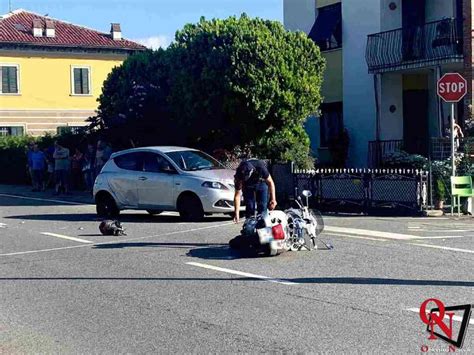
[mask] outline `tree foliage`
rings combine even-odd
[[[104,85],[103,93],[100,98],[99,115],[94,124],[112,132],[127,132],[122,137],[132,138],[136,144],[186,144],[210,151],[220,148],[231,149],[236,146],[252,146],[254,151],[274,160],[295,159],[301,163],[307,161],[309,150],[309,140],[303,128],[306,118],[316,112],[321,101],[320,88],[325,64],[316,45],[303,32],[288,32],[277,22],[251,18],[243,15],[239,18],[206,20],[202,18],[197,24],[189,24],[176,33],[175,41],[166,50],[150,51],[132,56],[112,71]]]

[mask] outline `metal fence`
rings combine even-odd
[[[294,196],[306,189],[311,190],[314,196],[313,202],[317,208],[323,211],[356,213],[400,215],[413,215],[421,213],[427,206],[428,174],[423,171],[404,169],[319,169],[311,171],[305,171],[297,170],[293,172],[294,185],[295,189]]]
[[[431,152],[430,152],[432,160],[446,160],[451,158],[451,139],[443,137],[441,138],[431,138]],[[456,138],[455,143],[455,147],[456,153],[464,153],[468,155],[469,160],[474,161],[474,139],[470,137],[466,137],[464,138]]]
[[[400,69],[416,68],[421,65],[427,66],[427,64],[463,60],[462,35],[460,20],[454,19],[443,19],[443,20],[427,23],[421,26],[410,26],[398,29],[369,35],[367,41],[366,58],[370,73],[377,73],[391,70]]]

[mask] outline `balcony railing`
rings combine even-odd
[[[440,21],[427,23],[422,26],[412,26],[380,33],[373,34],[368,36],[366,52],[366,59],[370,73],[380,73],[397,70],[416,68],[449,62],[463,62],[462,30],[457,19],[444,19]]]

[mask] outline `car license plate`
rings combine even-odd
[[[261,244],[268,243],[272,240],[273,240],[273,235],[271,226],[266,228],[262,228],[257,230],[257,233],[259,237],[259,240]]]

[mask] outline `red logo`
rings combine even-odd
[[[440,78],[437,84],[437,93],[444,101],[449,102],[459,102],[467,93],[467,82],[464,77],[457,73],[447,73]]]
[[[465,337],[471,314],[472,305],[466,305],[446,307],[442,301],[434,298],[431,298],[424,301],[421,306],[419,312],[420,318],[427,326],[427,331],[430,333],[429,340],[435,340],[439,338],[456,347],[461,349]],[[454,320],[462,322],[459,328],[455,329],[453,322]],[[436,306],[434,308],[428,309],[429,304]],[[462,313],[462,317],[456,315]]]

